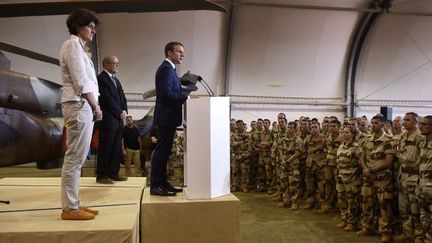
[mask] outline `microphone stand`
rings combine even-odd
[[[206,83],[204,79],[201,79],[203,78],[199,76],[198,80],[203,86],[206,90],[210,97],[211,96],[215,96],[214,92],[212,90],[208,84]]]

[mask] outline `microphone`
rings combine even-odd
[[[193,91],[197,90],[196,85],[197,82],[199,82],[202,84],[209,96],[215,96],[213,91],[212,91],[210,87],[201,76],[194,74],[190,73],[190,71],[189,71],[183,75],[180,79],[182,85],[188,86],[192,86],[196,88],[195,90],[190,90]]]

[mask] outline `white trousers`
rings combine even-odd
[[[65,121],[67,141],[66,139],[67,149],[64,159],[61,176],[61,194],[62,208],[66,211],[75,210],[82,206],[79,196],[80,179],[82,166],[86,159],[90,146],[94,123],[92,110],[88,102],[84,101],[78,102],[66,102],[62,104],[62,111]]]

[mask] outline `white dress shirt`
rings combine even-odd
[[[60,51],[59,59],[63,84],[63,92],[61,102],[76,101],[83,101],[82,94],[92,93],[96,101],[98,100],[99,93],[97,80],[94,66],[90,58],[88,56],[84,44],[78,36],[71,35],[69,39],[65,41]]]

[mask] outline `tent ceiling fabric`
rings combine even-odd
[[[214,3],[202,0],[113,0],[73,1],[22,1],[8,1],[0,4],[0,17],[42,16],[67,14],[76,8],[85,8],[90,9],[98,13],[110,13],[127,12],[131,13],[142,12],[160,12],[186,10],[209,10],[225,12],[224,8]]]

